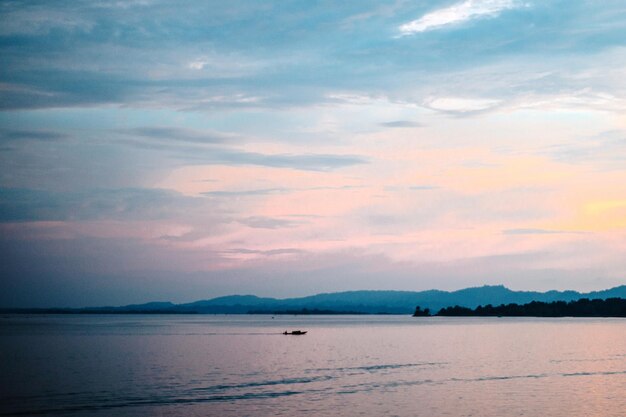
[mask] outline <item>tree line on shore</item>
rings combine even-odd
[[[563,301],[547,302],[543,302],[533,301],[529,303],[521,305],[513,303],[504,305],[494,306],[490,304],[483,306],[479,306],[474,309],[458,306],[447,307],[440,309],[436,316],[483,316],[487,317],[491,316],[530,317],[626,317],[626,299],[619,298],[597,299],[592,300],[585,298],[568,302]],[[429,308],[423,309],[418,305],[413,316],[418,317],[427,316],[431,316]]]

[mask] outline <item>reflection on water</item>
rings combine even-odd
[[[223,416],[319,415],[480,416],[625,416],[626,404],[626,319],[420,318],[389,316],[218,316],[49,316],[7,316],[0,318],[0,415],[95,415],[150,416],[154,415]],[[307,335],[294,337],[281,334],[288,329],[309,330]]]

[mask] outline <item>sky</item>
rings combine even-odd
[[[0,1],[0,307],[118,305],[158,300],[185,302],[231,294],[287,297],[356,289],[426,290],[502,284],[517,290],[596,290],[626,284],[626,4],[622,1],[415,0],[295,1],[56,1]]]

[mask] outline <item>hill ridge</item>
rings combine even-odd
[[[245,314],[251,311],[268,313],[285,311],[310,310],[318,310],[340,312],[411,314],[417,305],[435,311],[445,307],[456,306],[475,308],[480,305],[522,304],[534,301],[546,302],[561,301],[574,301],[583,298],[599,299],[614,298],[626,298],[626,285],[585,293],[569,290],[562,291],[552,290],[544,292],[512,290],[503,285],[484,285],[451,291],[446,291],[434,289],[421,291],[391,290],[355,290],[321,293],[302,297],[282,298],[260,297],[251,294],[243,295],[234,294],[186,303],[176,304],[167,301],[153,302],[114,307],[90,307],[70,309],[51,308],[47,309],[0,309],[3,312],[116,313],[182,313]]]

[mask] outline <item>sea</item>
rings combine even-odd
[[[571,417],[580,416],[626,417],[626,318],[480,318],[422,317],[383,315],[328,316],[250,315],[5,315],[0,317],[0,416],[420,416],[479,416],[484,417],[533,416]],[[306,335],[284,335],[283,331],[306,330]]]

